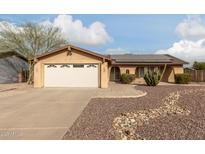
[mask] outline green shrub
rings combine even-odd
[[[175,82],[178,84],[188,84],[191,80],[191,76],[189,74],[183,73],[185,74],[176,74],[175,77]]]
[[[120,78],[120,81],[125,84],[129,84],[134,81],[135,77],[135,75],[133,74],[122,74]]]
[[[144,79],[145,81],[148,86],[157,86],[160,81],[161,75],[157,72],[151,72],[149,71],[145,74]]]

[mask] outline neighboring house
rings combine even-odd
[[[137,78],[143,78],[144,74],[149,70],[157,70],[162,71],[166,63],[166,70],[164,74],[163,81],[170,82],[174,82],[174,75],[177,74],[183,73],[183,65],[188,63],[184,61],[169,55],[136,55],[132,54],[116,55],[109,56],[103,55],[71,45],[66,46],[58,49],[41,55],[35,58],[34,79],[34,87],[96,87],[107,88],[109,81],[118,81],[120,78],[120,74],[124,73],[131,74],[136,74]]]
[[[20,72],[21,73],[24,71],[28,70],[28,64],[26,58],[25,58],[21,55],[15,52],[8,52],[6,53],[0,53],[0,83],[13,83],[18,82],[18,78]]]

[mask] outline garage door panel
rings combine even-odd
[[[57,67],[47,67],[50,65],[45,65],[44,83],[45,87],[98,87],[98,65],[96,65],[89,67],[91,65],[87,64],[83,66],[85,67],[74,67],[73,65],[69,65],[62,67],[62,65],[54,65]]]

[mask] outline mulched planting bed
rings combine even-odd
[[[205,89],[205,87],[171,86],[160,86],[154,87],[140,86],[135,87],[139,90],[146,91],[147,95],[143,97],[137,98],[108,98],[110,99],[100,98],[92,99],[70,129],[68,131],[63,138],[64,139],[116,139],[113,126],[113,122],[116,117],[119,117],[127,113],[135,112],[143,110],[154,109],[161,107],[163,104],[163,99],[173,92],[186,90],[189,89]],[[139,135],[144,139],[205,139],[205,94],[203,90],[201,92],[185,95],[180,96],[178,103],[178,105],[189,110],[190,114],[185,116],[183,115],[170,115],[163,117],[159,117],[149,120],[149,123],[140,126],[135,129],[135,133]]]

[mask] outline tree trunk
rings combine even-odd
[[[29,84],[33,84],[34,70],[34,61],[33,60],[29,60],[28,63],[29,64],[28,69],[28,78],[27,83]]]

